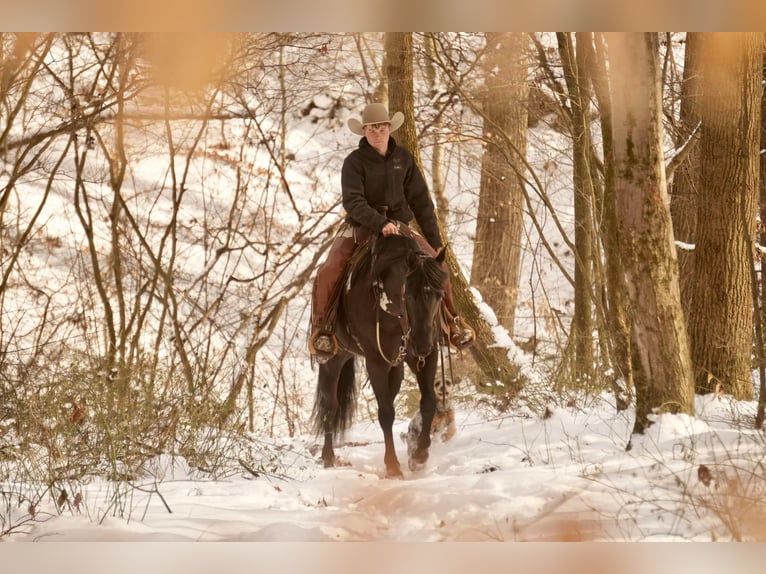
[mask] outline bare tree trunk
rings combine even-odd
[[[591,84],[587,67],[581,65],[582,54],[586,51],[579,47],[576,55],[571,34],[558,33],[557,38],[570,104],[573,147],[573,179],[575,234],[575,286],[574,297],[575,307],[570,338],[573,342],[575,357],[575,380],[588,385],[592,379],[594,364],[593,341],[593,300],[592,296],[593,274],[593,206],[594,192],[590,166],[591,141],[589,122]]]
[[[620,255],[615,207],[615,168],[614,161],[612,108],[609,90],[605,48],[603,37],[600,33],[595,39],[596,50],[593,56],[594,69],[592,74],[594,90],[598,102],[603,142],[604,168],[604,185],[601,211],[599,216],[601,239],[604,251],[606,303],[605,307],[607,336],[611,357],[616,373],[612,383],[618,411],[626,409],[632,404],[634,380],[629,304],[625,279],[625,272]]]
[[[694,245],[697,220],[698,189],[700,180],[699,146],[695,146],[676,170],[673,177],[670,200],[671,213],[675,239],[689,245]],[[700,103],[701,93],[699,48],[700,47],[699,33],[687,33],[686,40],[684,71],[684,79],[681,90],[680,117],[680,132],[677,136],[677,143],[682,144],[684,140],[692,136],[700,121]],[[682,302],[688,315],[693,282],[694,250],[682,245],[677,251],[680,279]]]
[[[500,381],[511,394],[516,394],[524,383],[519,368],[508,360],[507,352],[496,347],[496,341],[490,325],[485,320],[470,292],[469,286],[440,223],[440,232],[446,248],[446,260],[450,273],[455,305],[458,312],[476,331],[476,343],[471,349],[471,355],[484,375],[491,381]],[[408,147],[420,166],[417,137],[414,122],[413,88],[412,77],[412,52],[411,35],[407,33],[386,33],[386,51],[387,71],[389,82],[389,110],[398,110],[403,112],[406,117],[402,128],[408,128],[398,132],[397,142]],[[409,74],[409,79],[401,76]]]
[[[386,73],[388,80],[388,92],[389,108],[390,112],[401,111],[404,115],[404,122],[402,126],[396,133],[395,140],[411,152],[417,164],[421,165],[420,155],[415,122],[414,102],[413,67],[413,48],[411,32],[387,32],[385,41],[386,51]]]
[[[712,392],[719,388],[741,400],[750,400],[753,395],[751,368],[753,333],[753,306],[751,270],[755,232],[759,167],[758,143],[760,126],[762,35],[758,33],[702,33],[700,37],[702,94],[700,105],[701,130],[700,141],[701,166],[691,303],[688,321],[694,367],[696,392]]]
[[[439,112],[433,125],[434,129],[431,166],[431,173],[432,187],[435,200],[438,218],[443,226],[449,226],[449,205],[444,184],[445,178],[443,170],[444,148],[439,131],[442,125],[442,116]],[[432,32],[424,35],[424,49],[426,53],[426,76],[428,80],[430,94],[432,98],[437,94],[436,79],[436,70],[434,65],[435,51],[435,42]]]
[[[386,76],[388,80],[388,107],[391,114],[398,110],[404,114],[404,121],[394,137],[398,144],[408,149],[413,156],[417,165],[422,168],[420,149],[415,122],[414,101],[413,66],[413,48],[411,32],[385,32],[385,46]],[[417,224],[414,220],[411,225],[417,228]]]
[[[471,284],[478,288],[486,302],[492,307],[500,323],[513,335],[518,292],[523,224],[524,180],[518,175],[523,173],[523,161],[517,154],[526,152],[527,113],[526,108],[527,74],[524,50],[525,34],[507,33],[487,33],[487,51],[484,64],[485,74],[484,116],[483,137],[486,146],[482,160],[481,183],[471,275]]]
[[[681,304],[677,262],[669,209],[662,148],[661,95],[658,67],[658,39],[655,33],[618,33],[608,35],[610,64],[612,72],[613,137],[615,164],[616,209],[621,253],[626,272],[629,296],[632,306],[632,322],[636,355],[646,376],[637,387],[637,405],[634,432],[643,432],[651,423],[648,415],[652,413],[693,413],[693,382],[691,372],[691,359]]]
[[[764,264],[765,258],[762,251],[766,243],[766,154],[760,152],[760,179],[759,183],[760,201],[759,211],[760,215],[760,224],[758,238],[761,250],[755,255],[759,261],[760,279],[756,287],[758,294],[756,298],[756,312],[755,316],[756,326],[761,326],[756,331],[757,336],[759,372],[760,381],[759,386],[759,394],[755,428],[759,429],[763,428],[764,418],[766,414],[766,359],[764,355],[763,326],[766,322],[766,274],[764,270]],[[760,150],[766,149],[766,89],[761,98],[760,139]],[[766,81],[766,35],[762,52],[762,81]]]

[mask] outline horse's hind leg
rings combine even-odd
[[[322,459],[324,468],[333,467],[335,463],[334,442],[334,434],[335,434],[333,422],[336,416],[338,405],[336,394],[337,385],[337,381],[327,380],[323,381],[320,373],[320,388],[322,407],[319,420],[324,441],[322,451]]]
[[[326,363],[319,366],[319,371],[316,402],[314,415],[316,424],[323,437],[322,459],[324,467],[334,467],[336,460],[334,449],[334,440],[339,428],[339,418],[338,414],[339,408],[338,390],[340,374],[343,364],[337,356]]]

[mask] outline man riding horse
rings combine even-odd
[[[398,144],[390,134],[402,126],[404,115],[398,111],[391,118],[384,104],[374,103],[364,107],[361,121],[351,117],[347,125],[353,133],[362,137],[357,148],[346,157],[341,173],[342,202],[347,215],[335,238],[325,262],[319,269],[314,281],[312,303],[312,331],[309,342],[309,348],[313,356],[321,365],[336,353],[338,348],[334,333],[334,318],[331,310],[347,265],[357,246],[372,234],[392,235],[400,233],[400,224],[406,225],[414,218],[425,236],[412,232],[413,237],[424,251],[434,258],[443,247],[439,233],[433,203],[424,179],[410,152]],[[444,288],[444,298],[451,345],[460,349],[468,346],[474,341],[474,332],[458,315],[455,309],[448,273]]]

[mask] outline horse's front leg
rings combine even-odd
[[[385,449],[384,460],[386,468],[386,477],[391,478],[402,478],[403,474],[396,452],[393,434],[393,425],[395,418],[394,400],[400,388],[403,376],[403,365],[392,367],[385,363],[372,364],[368,361],[368,372],[378,406],[378,420],[383,432]]]
[[[409,365],[416,375],[421,397],[420,402],[420,412],[422,424],[417,440],[416,448],[409,454],[408,465],[411,471],[417,471],[423,468],[429,457],[429,451],[431,443],[431,429],[436,409],[436,398],[434,388],[434,380],[438,358],[437,352],[433,352],[426,359],[425,363],[419,366],[413,363]]]

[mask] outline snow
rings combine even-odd
[[[323,469],[317,458],[317,440],[311,436],[277,440],[263,447],[277,449],[279,472],[255,475],[243,467],[238,474],[215,480],[188,466],[183,459],[157,459],[155,476],[136,481],[135,489],[124,493],[127,519],[113,517],[113,487],[98,479],[83,487],[83,506],[34,522],[8,538],[14,541],[346,541],[378,541],[383,542],[592,540],[601,541],[704,541],[733,538],[714,511],[721,497],[757,496],[760,492],[724,493],[727,482],[740,481],[742,488],[763,488],[746,477],[758,469],[764,446],[762,434],[750,429],[755,405],[739,403],[727,397],[697,397],[697,416],[661,415],[644,436],[631,436],[632,416],[616,412],[609,396],[604,395],[587,408],[559,406],[543,420],[521,412],[498,415],[479,408],[456,410],[457,434],[448,442],[434,442],[426,469],[415,473],[405,470],[404,480],[384,478],[382,433],[375,421],[358,422],[336,452],[349,465]],[[698,468],[704,464],[712,471],[716,484],[704,485],[698,478]],[[395,426],[395,437],[406,431],[407,421],[401,420]],[[397,440],[400,458],[407,452],[403,441]]]
[[[648,553],[633,546],[598,546],[472,545],[477,542],[625,541],[662,542],[728,540],[732,537],[718,518],[733,508],[743,513],[741,524],[762,529],[762,514],[748,518],[741,501],[763,496],[763,492],[726,493],[727,480],[746,482],[752,470],[747,461],[763,459],[763,435],[749,431],[753,407],[724,398],[697,398],[698,417],[662,415],[644,437],[633,437],[631,450],[625,451],[632,421],[628,413],[618,414],[605,396],[589,409],[560,407],[544,420],[509,414],[488,419],[485,412],[458,410],[458,432],[450,442],[434,444],[428,466],[416,475],[406,470],[404,480],[383,479],[381,431],[374,422],[356,424],[337,453],[351,465],[324,470],[312,454],[313,437],[302,437],[280,444],[285,475],[253,477],[248,471],[220,480],[205,479],[179,461],[158,463],[168,475],[161,482],[139,485],[158,493],[129,493],[129,520],[109,516],[110,486],[98,480],[87,486],[88,511],[66,513],[37,523],[9,541],[67,542],[43,548],[41,556],[58,556],[83,541],[99,543],[86,546],[80,558],[63,563],[65,572],[136,572],[142,563],[157,573],[165,562],[180,571],[209,572],[224,564],[232,570],[268,564],[267,572],[336,572],[334,564],[343,564],[341,572],[357,572],[361,563],[366,571],[381,572],[383,563],[409,572],[415,562],[432,572],[507,572],[509,561],[545,572],[569,571],[570,560],[599,567],[604,572],[651,570],[673,572],[679,554],[661,545]],[[758,565],[748,554],[708,553],[710,547],[693,546],[681,551],[685,571],[693,563],[695,572],[745,571],[732,565]],[[707,465],[717,478],[707,487],[697,478],[701,463]],[[152,542],[150,546],[113,546],[109,542]],[[29,550],[17,562],[29,569]],[[237,542],[241,544],[217,546],[198,542]],[[407,428],[404,420],[395,426],[396,436]],[[738,426],[736,418],[745,417],[744,428]],[[408,542],[391,549],[389,542]],[[435,541],[456,543],[433,546]]]

